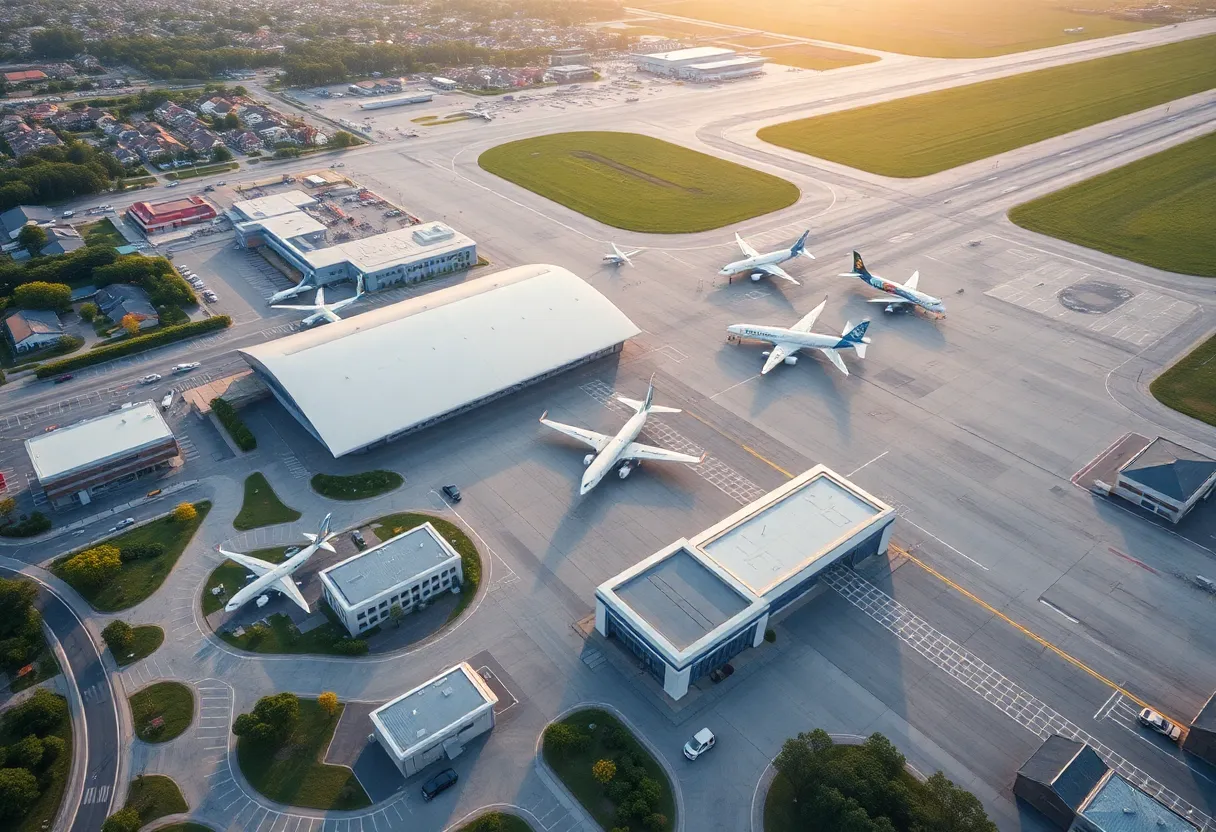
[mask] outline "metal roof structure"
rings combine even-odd
[[[1086,744],[1057,734],[1052,734],[1019,769],[1018,774],[1031,780],[1049,787],[1074,811],[1078,810],[1109,770],[1093,749]]]
[[[1104,832],[1196,832],[1198,827],[1167,808],[1150,795],[1129,783],[1113,772],[1078,813],[1089,822],[1090,828]]]
[[[432,222],[400,229],[306,252],[303,256],[311,267],[318,269],[347,261],[364,274],[376,272],[384,268],[413,260],[419,257],[434,257],[450,251],[454,252],[475,245],[472,239],[439,222]]]
[[[488,705],[492,707],[498,701],[496,696],[468,663],[461,663],[376,709],[369,716],[394,747],[393,751],[400,757],[408,757],[417,746],[429,744],[432,738],[466,721],[472,714]]]
[[[173,437],[172,433],[154,402],[145,401],[102,416],[76,423],[26,440],[25,445],[39,482],[43,484],[108,461],[126,456],[146,447]]]
[[[1187,502],[1216,472],[1216,460],[1165,438],[1157,437],[1143,450],[1121,467],[1119,473],[1123,477],[1180,502]]]
[[[251,228],[261,228],[265,233],[271,234],[284,241],[291,241],[300,236],[326,231],[327,227],[322,223],[303,211],[293,210],[293,211],[240,225],[240,229]]]
[[[235,201],[231,207],[245,220],[264,220],[269,218],[291,213],[304,206],[315,204],[317,200],[301,190],[293,190],[282,193],[248,200]]]
[[[640,330],[602,294],[568,270],[552,265],[527,265],[506,270],[366,312],[350,318],[239,351],[289,411],[337,457],[398,436],[614,346],[638,334]],[[409,380],[385,385],[384,379]]]
[[[459,559],[459,555],[428,522],[385,541],[321,571],[321,576],[341,597],[349,607],[355,607],[396,586],[426,571],[453,559]]]
[[[736,56],[725,59],[692,64],[685,68],[704,72],[708,72],[766,63],[768,58],[761,56]]]
[[[709,60],[714,58],[723,59],[736,55],[735,50],[727,48],[706,46],[692,47],[661,53],[648,54],[640,56],[652,61],[668,63],[680,63],[691,61]]]

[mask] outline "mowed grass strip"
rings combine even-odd
[[[1151,383],[1150,390],[1156,399],[1172,409],[1216,427],[1216,337],[1215,335],[1186,356]]]
[[[569,132],[531,138],[500,145],[484,152],[477,161],[483,169],[605,224],[626,230],[655,233],[693,233],[717,228],[784,208],[799,200],[798,188],[783,179],[647,136],[614,132]]]
[[[798,44],[800,45],[775,47],[760,50],[758,53],[768,58],[770,63],[818,71],[824,71],[847,66],[878,61],[879,57],[869,54],[828,48],[810,44]]]
[[[894,177],[925,176],[1216,87],[1216,35],[969,85],[765,127],[757,135],[766,142],[877,174]]]
[[[139,814],[141,820],[145,825],[163,816],[187,812],[189,808],[178,786],[171,778],[161,775],[142,775],[136,777],[131,783],[127,798],[126,808],[134,808]]]
[[[1025,228],[1167,271],[1216,278],[1216,132],[1195,139],[1011,209],[1009,219]]]
[[[246,479],[244,485],[244,497],[241,509],[232,523],[237,530],[248,530],[264,526],[293,522],[301,517],[302,513],[282,503],[262,472],[255,472]]]
[[[163,743],[176,738],[188,728],[194,718],[194,696],[191,688],[179,682],[159,682],[136,692],[129,699],[136,737],[148,743]],[[164,721],[158,728],[152,724],[157,718]]]

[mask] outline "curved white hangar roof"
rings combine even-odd
[[[513,268],[239,351],[283,404],[336,458],[393,438],[564,367],[614,349],[641,331],[602,294],[565,268],[549,265],[529,265]]]

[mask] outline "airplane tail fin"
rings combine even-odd
[[[865,336],[871,321],[867,319],[854,326],[849,322],[847,322],[841,337],[840,347],[852,347],[860,358],[864,358],[869,339]]]
[[[650,411],[653,401],[653,396],[654,392],[653,381],[653,373],[648,384],[648,389],[645,398],[644,398],[642,410]]]
[[[358,274],[356,281],[356,292],[355,299],[360,298],[364,293],[364,287],[363,274]]]
[[[862,257],[858,251],[854,250],[852,253],[853,257],[853,269],[856,274],[863,276],[868,276],[869,274]]]
[[[809,229],[807,229],[800,237],[791,248],[790,252],[792,256],[805,256],[811,259],[815,258],[805,247],[806,241],[809,235]]]

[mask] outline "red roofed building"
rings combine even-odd
[[[153,233],[179,227],[208,221],[218,216],[215,206],[199,195],[157,203],[137,202],[131,205],[126,215],[146,233]]]
[[[5,81],[9,83],[18,83],[48,80],[48,75],[40,70],[33,69],[28,70],[8,72],[4,73]]]

